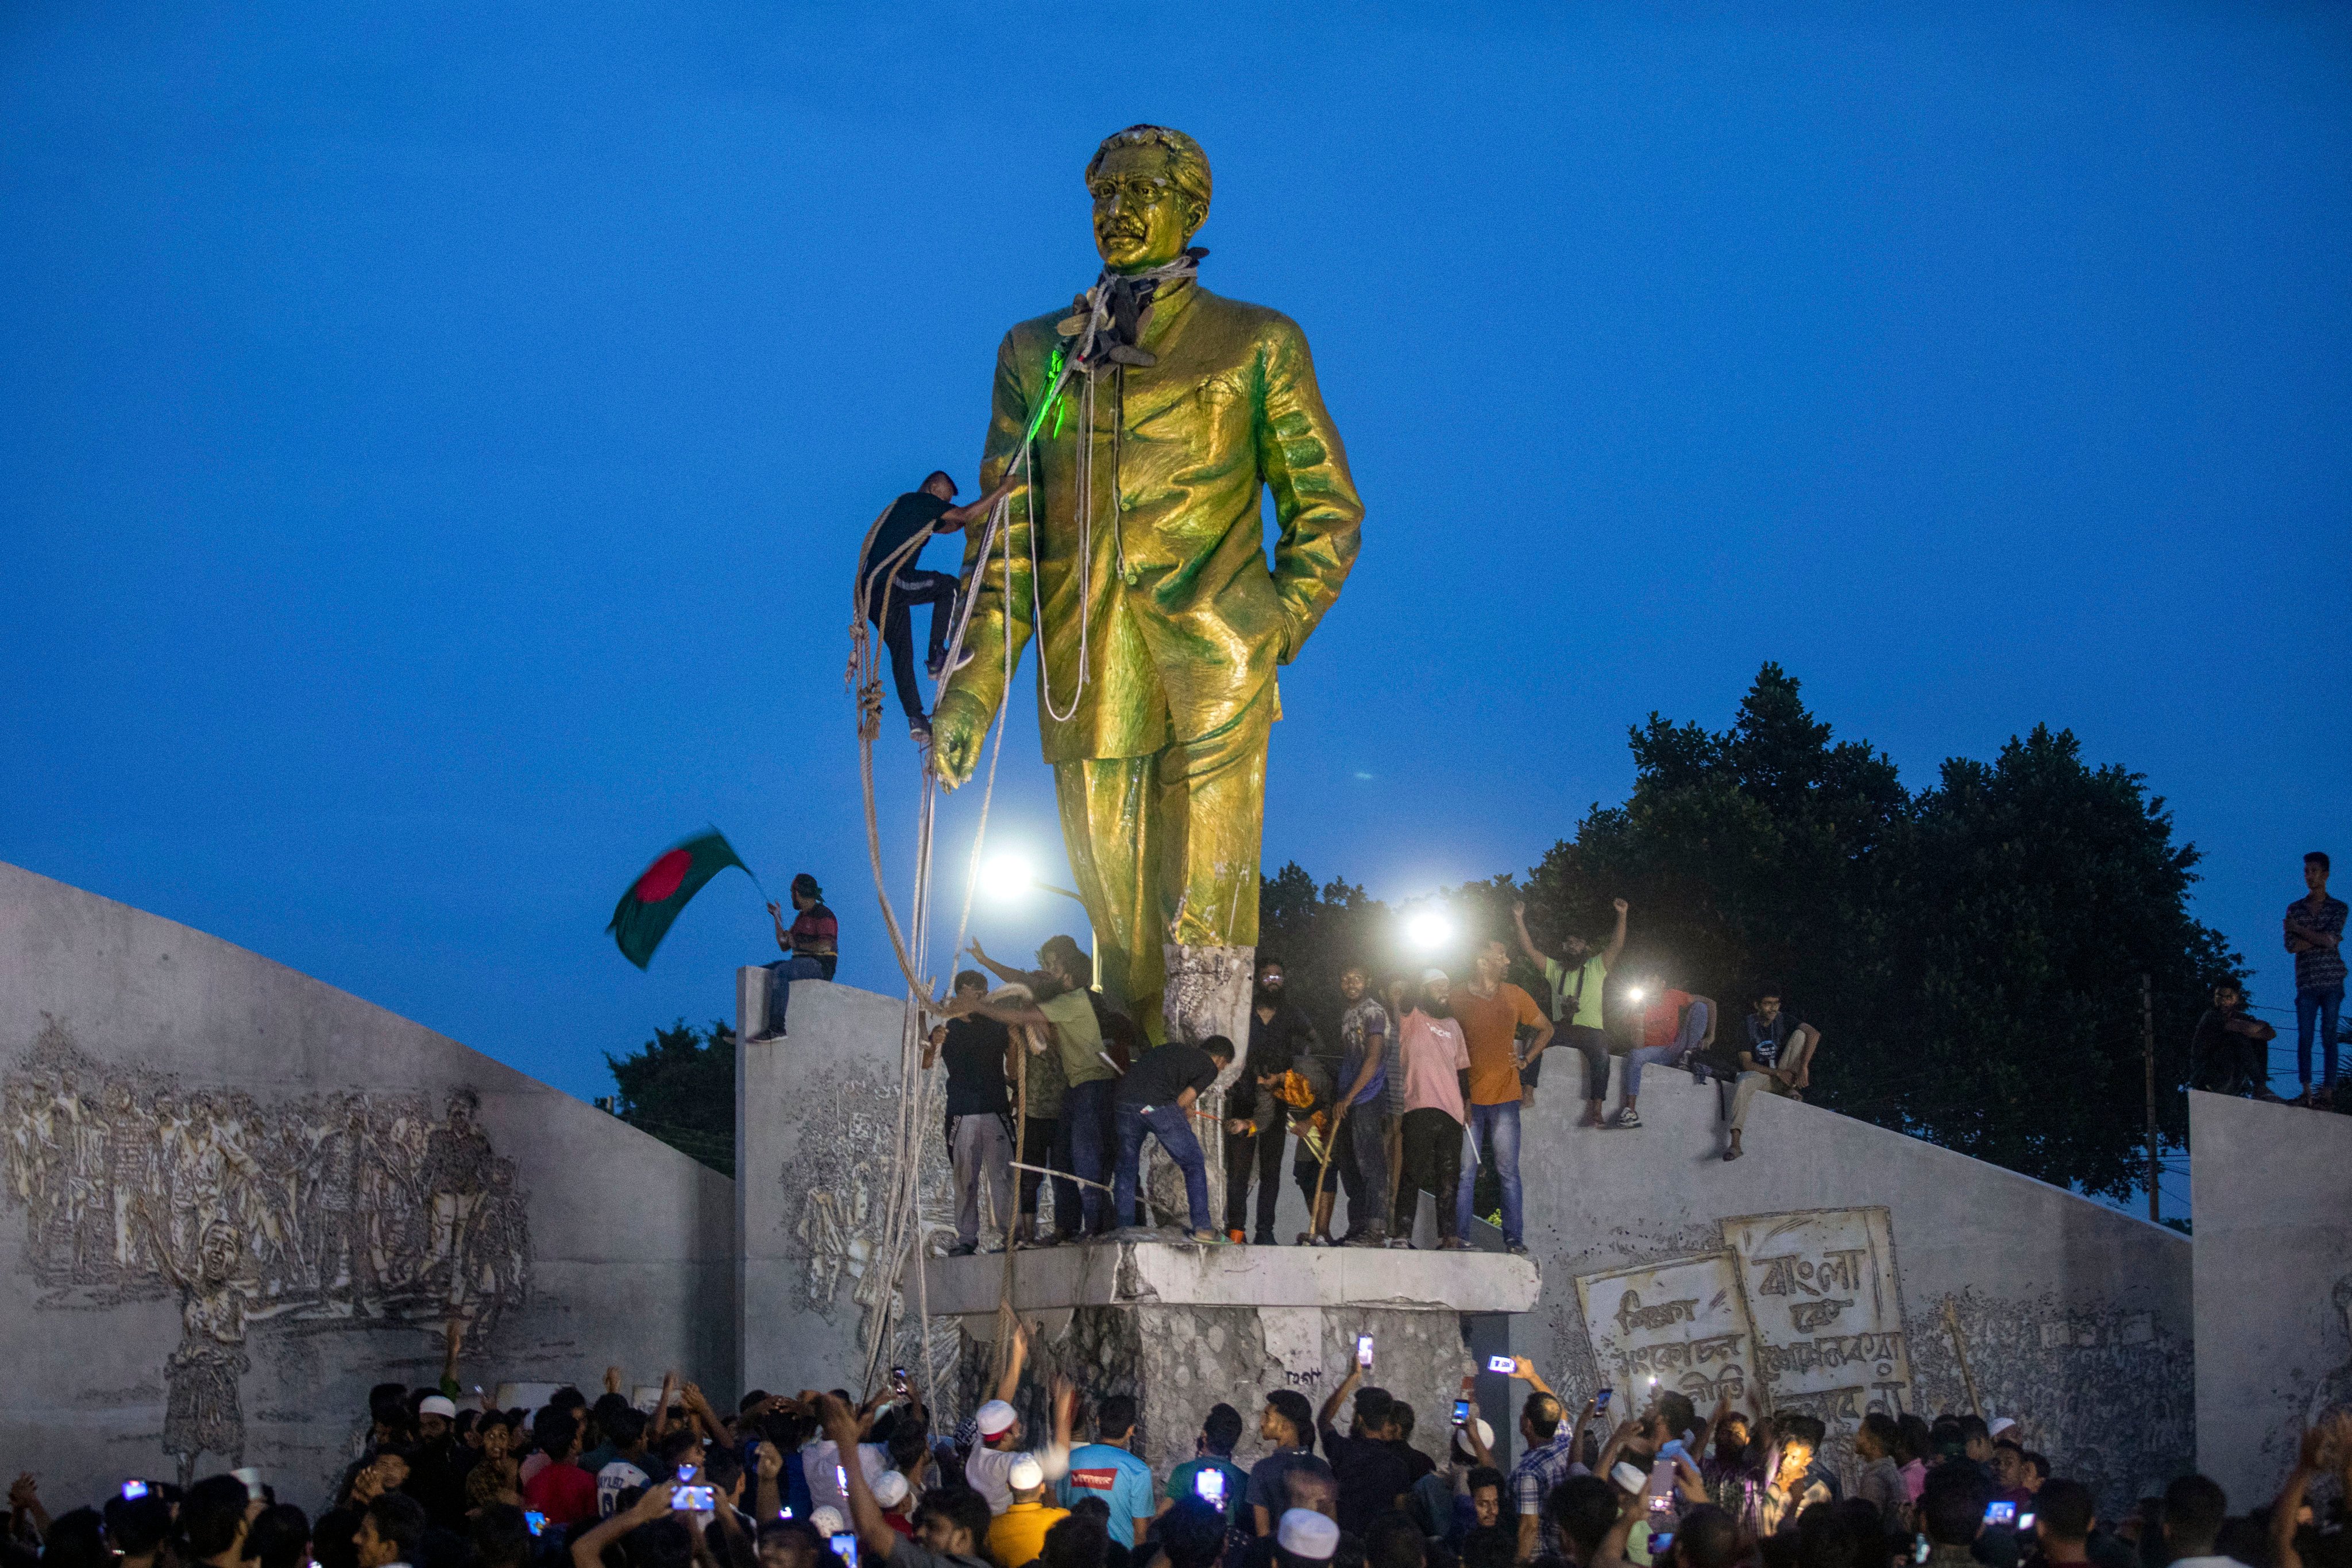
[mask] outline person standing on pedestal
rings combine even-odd
[[[964,642],[974,658],[950,675],[932,716],[935,768],[950,788],[970,778],[1024,644],[1039,637],[1042,751],[1053,768],[1068,859],[1093,924],[1103,989],[1158,1038],[1242,1037],[1256,921],[1268,731],[1280,713],[1275,670],[1293,659],[1336,598],[1357,553],[1362,510],[1300,329],[1278,312],[1213,295],[1195,281],[1202,251],[1187,247],[1210,210],[1210,165],[1192,137],[1163,126],[1136,125],[1104,141],[1085,171],[1103,273],[1075,310],[1049,312],[1012,328],[999,351],[981,485],[992,490],[1026,449],[1030,465],[1004,512],[1011,554],[980,561],[981,530],[964,561],[974,603]],[[1271,491],[1279,534],[1270,567],[1262,541],[1261,497]]]

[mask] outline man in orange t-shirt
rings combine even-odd
[[[1472,978],[1453,991],[1452,1006],[1465,1034],[1469,1058],[1470,1133],[1474,1147],[1491,1134],[1493,1157],[1501,1188],[1504,1237],[1511,1253],[1526,1255],[1522,1233],[1522,1190],[1517,1163],[1522,1086],[1518,1070],[1523,1061],[1531,1061],[1549,1045],[1555,1029],[1544,1012],[1526,991],[1502,979],[1508,967],[1508,950],[1498,938],[1484,942],[1475,958]],[[1464,1168],[1456,1193],[1456,1235],[1466,1235],[1471,1211],[1475,1163]],[[1537,1030],[1523,1058],[1516,1047],[1517,1030],[1523,1025]]]

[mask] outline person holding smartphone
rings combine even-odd
[[[922,1524],[916,1539],[902,1538],[890,1527],[861,1469],[853,1468],[845,1475],[852,1520],[863,1555],[875,1563],[888,1562],[899,1568],[993,1568],[982,1553],[992,1521],[989,1504],[977,1491],[963,1489],[940,1490],[927,1498]],[[841,1451],[851,1451],[858,1440],[857,1417],[843,1400],[825,1393],[814,1400],[821,1425]]]
[[[1248,1473],[1233,1462],[1232,1456],[1244,1430],[1244,1418],[1235,1407],[1222,1402],[1212,1406],[1196,1438],[1195,1458],[1176,1466],[1170,1473],[1158,1510],[1162,1515],[1178,1502],[1193,1499],[1209,1502],[1223,1510],[1229,1530],[1241,1530]]]

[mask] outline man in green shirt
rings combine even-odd
[[[1049,938],[1038,950],[1039,971],[1024,972],[993,963],[974,942],[971,949],[973,958],[1003,979],[1029,985],[1036,1000],[1034,1011],[1020,1008],[1017,1019],[1003,1010],[989,1014],[1005,1022],[1052,1026],[1055,1048],[1065,1085],[1051,1163],[1058,1170],[1071,1170],[1085,1185],[1081,1190],[1082,1233],[1098,1237],[1114,1227],[1109,1194],[1112,1104],[1118,1070],[1109,1058],[1087,990],[1093,964],[1074,937],[1064,934]],[[1059,1222],[1060,1194],[1057,1186],[1056,1204]]]
[[[1176,1466],[1169,1475],[1158,1511],[1163,1514],[1177,1503],[1196,1497],[1223,1510],[1229,1531],[1242,1529],[1247,1473],[1233,1462],[1232,1453],[1243,1432],[1244,1419],[1234,1406],[1220,1402],[1212,1407],[1196,1439],[1196,1458]],[[1205,1470],[1218,1479],[1205,1483],[1199,1479]]]
[[[1563,937],[1564,960],[1545,953],[1534,945],[1526,923],[1524,900],[1513,902],[1513,920],[1521,948],[1531,962],[1540,965],[1552,993],[1552,1017],[1567,1043],[1585,1055],[1587,1072],[1585,1125],[1601,1125],[1611,1075],[1603,1005],[1604,983],[1622,953],[1627,937],[1628,901],[1622,898],[1612,900],[1615,917],[1613,933],[1605,950],[1596,953],[1583,936],[1571,932]]]

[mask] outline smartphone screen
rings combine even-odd
[[[1988,1504],[1983,1519],[1984,1525],[2014,1526],[2017,1515],[2017,1504],[2011,1500],[1996,1500]]]
[[[1609,1406],[1612,1391],[1610,1387],[1602,1387],[1598,1392],[1595,1397],[1596,1411],[1605,1411]]]
[[[1199,1499],[1222,1507],[1225,1500],[1226,1479],[1223,1471],[1213,1467],[1205,1466],[1195,1473],[1194,1489]]]
[[[121,1496],[127,1500],[143,1498],[149,1494],[149,1487],[143,1480],[131,1479],[124,1482],[121,1489]]]
[[[1914,1563],[1924,1564],[1928,1562],[1932,1552],[1931,1543],[1925,1532],[1916,1535],[1912,1557]]]
[[[691,1482],[696,1473],[698,1468],[690,1464],[680,1464],[676,1468],[675,1478],[679,1483]]]
[[[858,1568],[858,1540],[855,1531],[844,1531],[833,1534],[829,1539],[832,1549],[841,1559],[847,1568]]]
[[[1369,1368],[1372,1363],[1373,1356],[1374,1336],[1367,1334],[1357,1336],[1357,1360],[1360,1366]]]
[[[1470,1402],[1465,1399],[1457,1399],[1454,1404],[1453,1423],[1457,1427],[1466,1426],[1470,1418]]]
[[[837,1488],[845,1499],[847,1494],[845,1467],[837,1463],[835,1469]]]
[[[546,1516],[543,1512],[534,1510],[524,1513],[530,1533],[535,1537],[541,1533],[546,1522]]]
[[[1648,1548],[1654,1561],[1660,1555],[1670,1550],[1674,1537],[1673,1532],[1653,1531],[1648,1539]]]
[[[2035,1515],[2030,1511],[2019,1513],[2016,1521],[2016,1529],[2021,1534],[2032,1532],[2035,1527]]]
[[[1507,1355],[1490,1356],[1486,1364],[1488,1373],[1499,1373],[1507,1375],[1516,1373],[1516,1359]]]
[[[679,1486],[672,1493],[671,1507],[677,1511],[710,1512],[715,1510],[715,1488],[710,1486]]]

